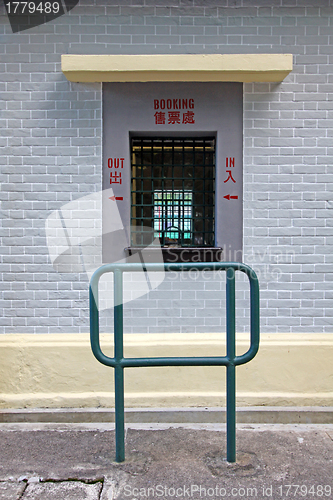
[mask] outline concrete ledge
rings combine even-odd
[[[114,406],[113,369],[103,366],[93,357],[90,347],[88,334],[16,335],[0,335],[0,409],[29,408],[109,408]],[[261,338],[259,354],[250,363],[236,368],[237,406],[242,407],[262,406],[293,407],[333,407],[333,334],[264,334]],[[225,367],[150,367],[145,368],[129,368],[125,370],[125,402],[127,408],[225,407]],[[125,356],[130,357],[225,355],[224,334],[156,334],[136,335],[125,335]],[[237,334],[237,355],[247,351],[249,343],[249,335]],[[104,334],[101,342],[104,353],[113,356],[112,335]]]
[[[161,81],[193,81],[197,82],[220,81],[249,82],[280,82],[293,70],[293,54],[206,54],[156,55],[87,55],[65,54],[61,56],[61,64],[62,70],[67,79],[74,82],[138,82]]]
[[[237,408],[237,423],[270,424],[333,424],[333,407],[324,408],[320,407],[264,407],[250,407],[245,408]],[[114,409],[92,409],[51,409],[13,410],[0,410],[0,424],[7,423],[114,423],[115,419]],[[214,423],[226,423],[226,408],[172,408],[158,409],[150,408],[142,409],[133,408],[125,410],[125,420],[127,424],[138,423]]]

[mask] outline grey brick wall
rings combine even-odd
[[[333,112],[333,2],[329,0],[124,0],[80,0],[80,4],[69,13],[45,25],[18,33],[12,34],[2,3],[0,7],[0,93],[1,199],[1,276],[0,323],[2,333],[75,332],[88,331],[87,277],[82,273],[58,273],[52,268],[45,240],[45,220],[50,213],[68,202],[101,189],[101,84],[70,84],[61,72],[60,57],[63,53],[129,54],[166,53],[263,53],[290,52],[294,54],[294,71],[281,83],[244,84],[244,260],[258,270],[261,286],[262,332],[333,332],[332,306],[333,252],[332,208]],[[225,286],[216,280],[199,280],[194,284],[184,275],[177,280],[164,282],[158,291],[152,291],[148,310],[146,296],[125,307],[125,330],[135,332],[224,331],[224,320],[216,311],[216,306],[225,304],[217,292]],[[247,286],[241,278],[237,303],[239,307],[238,330],[248,330]],[[112,313],[102,315],[102,327],[109,331]]]

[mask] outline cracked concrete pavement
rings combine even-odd
[[[221,424],[181,426],[137,425],[126,430],[126,461],[120,465],[114,462],[115,448],[114,433],[109,424],[93,425],[63,424],[59,425],[1,424],[0,429],[0,500],[130,500],[146,498],[211,499],[217,500],[225,498],[255,498],[260,500],[297,499],[333,498],[333,425],[243,425],[237,427],[237,463],[231,464],[226,461],[226,443],[225,426]]]

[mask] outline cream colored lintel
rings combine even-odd
[[[219,81],[250,82],[280,82],[293,70],[293,54],[219,54],[159,55],[62,55],[61,62],[62,70],[68,80],[75,82],[138,82],[161,81],[194,81],[198,82]]]

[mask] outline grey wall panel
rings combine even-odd
[[[103,189],[113,188],[115,196],[124,198],[117,203],[125,227],[129,229],[131,201],[130,196],[131,169],[130,154],[130,134],[182,136],[205,134],[214,134],[217,139],[216,155],[215,244],[225,249],[224,260],[241,260],[242,253],[243,201],[243,89],[242,83],[166,83],[155,82],[151,83],[107,83],[103,85]],[[117,246],[109,244],[108,236],[104,234],[103,261],[110,262],[124,257],[122,240]],[[168,111],[179,111],[179,123],[168,123]],[[184,123],[183,115],[189,109],[193,112],[192,123]],[[103,207],[103,221],[109,217],[112,201]],[[165,112],[165,123],[156,123],[156,112]],[[116,160],[124,168],[113,168]],[[112,178],[116,173],[121,174],[121,184],[120,177]]]

